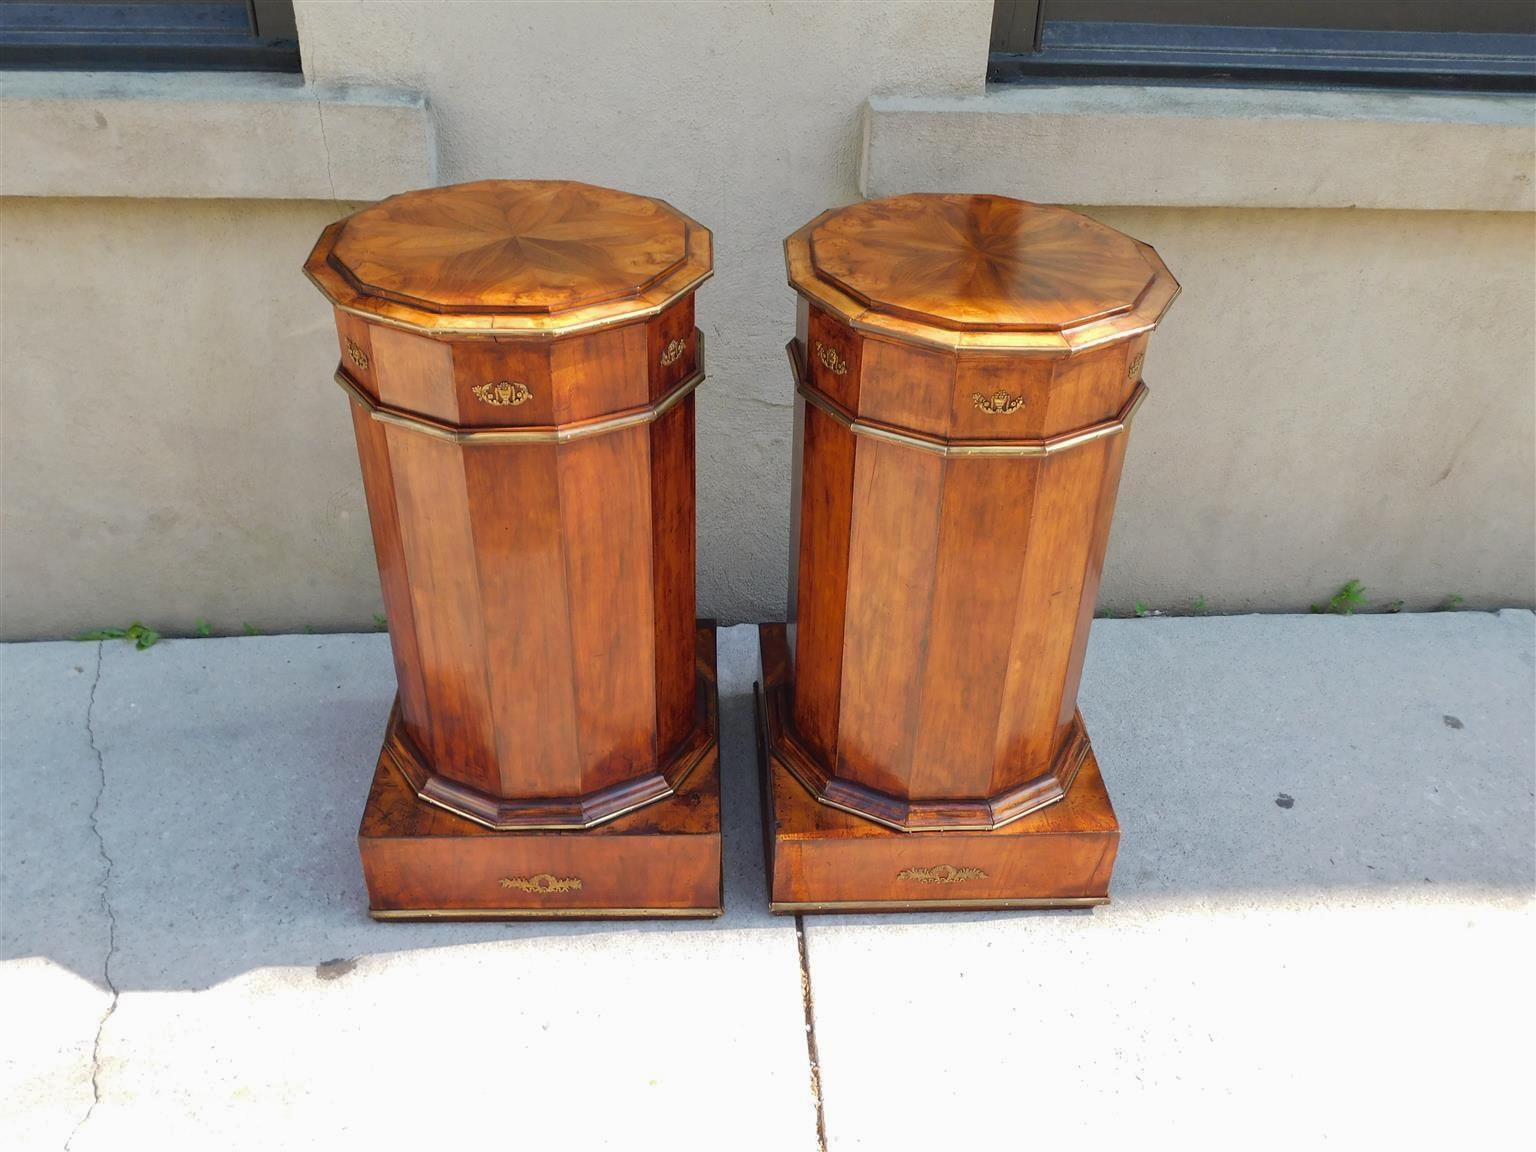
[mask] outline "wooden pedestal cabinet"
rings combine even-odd
[[[341,357],[336,379],[350,398],[399,686],[359,836],[372,913],[378,918],[655,915],[704,917],[721,911],[720,831],[713,629],[695,627],[694,389],[703,378],[702,341],[694,326],[693,292],[712,272],[710,232],[660,201],[572,182],[487,181],[397,195],[326,228],[304,270],[335,306]]]
[[[773,907],[780,911],[1072,905],[1106,901],[1119,830],[1075,701],[1130,423],[1147,392],[1141,374],[1148,336],[1179,289],[1153,249],[1073,212],[996,196],[912,195],[858,204],[823,214],[786,241],[789,280],[800,296],[797,335],[788,348],[797,391],[789,626],[763,626],[760,711]]]

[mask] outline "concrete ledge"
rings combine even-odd
[[[436,154],[432,121],[423,96],[396,89],[313,87],[296,78],[274,74],[7,73],[0,81],[0,104],[5,146],[0,168],[0,193],[13,196],[313,199],[368,200],[435,182]]]
[[[1536,100],[1523,96],[1076,85],[1000,88],[972,98],[873,97],[867,102],[861,188],[866,196],[959,189],[1007,191],[1032,200],[1075,204],[1194,207],[1428,209],[1474,211],[1532,211],[1536,206],[1531,173],[1536,164]]]

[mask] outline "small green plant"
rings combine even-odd
[[[261,635],[260,631],[248,622],[242,624],[242,628],[245,635],[250,636],[257,636]]]
[[[381,632],[388,631],[388,621],[385,615],[376,613],[373,617],[375,629]]]
[[[74,639],[82,641],[101,641],[119,639],[133,641],[137,650],[149,649],[161,639],[161,634],[156,630],[148,627],[139,622],[135,622],[124,628],[106,628],[93,630],[81,634]]]
[[[1459,609],[1464,602],[1464,598],[1458,594],[1450,594],[1444,600],[1440,606],[1440,611],[1455,611]]]
[[[1204,616],[1208,614],[1208,608],[1206,598],[1202,595],[1197,598],[1192,607],[1192,614],[1196,616]]]
[[[1358,579],[1351,579],[1341,586],[1326,604],[1312,604],[1311,609],[1312,613],[1321,614],[1353,615],[1356,609],[1364,606],[1368,603],[1364,587]]]
[[[1142,601],[1136,601],[1133,608],[1134,614],[1137,618],[1142,618],[1151,615],[1151,611],[1148,605]]]
[[[194,629],[196,635],[201,638],[210,638],[212,630],[210,622],[205,619],[199,619],[195,622]]]

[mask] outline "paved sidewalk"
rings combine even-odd
[[[766,915],[751,724],[755,629],[724,629],[720,640],[728,914],[709,924],[376,925],[367,918],[353,835],[393,686],[386,636],[300,636],[164,642],[143,653],[117,642],[13,645],[1,649],[0,1145],[8,1149],[356,1149],[481,1140],[470,1147],[783,1150],[844,1149],[1015,1148],[1062,1136],[1081,1149],[1164,1137],[1191,1148],[1505,1144],[1529,1128],[1533,943],[1536,616],[1469,612],[1411,616],[1160,619],[1096,622],[1082,704],[1124,831],[1112,906],[1086,912],[806,918],[803,950],[793,921]],[[819,1075],[812,1078],[801,976],[807,976]]]

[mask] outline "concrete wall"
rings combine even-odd
[[[328,378],[336,356],[327,308],[298,270],[319,228],[389,181],[389,171],[356,172],[387,152],[337,114],[359,85],[423,94],[436,143],[422,170],[399,168],[393,186],[498,176],[578,178],[662,196],[715,229],[718,275],[700,292],[700,323],[709,335],[710,379],[698,396],[700,611],[733,621],[782,615],[787,549],[790,386],[781,350],[794,321],[779,242],[818,210],[858,196],[865,101],[873,95],[980,96],[991,4],[498,5],[301,3],[297,4],[308,88],[284,92],[286,117],[313,94],[330,200],[251,198],[252,173],[177,193],[175,164],[152,200],[122,182],[124,146],[152,170],[166,160],[153,146],[91,135],[122,106],[78,101],[78,140],[53,127],[28,146],[75,149],[62,183],[33,184],[20,148],[3,155],[4,201],[3,242],[0,628],[9,638],[56,635],[137,618],[175,631],[207,618],[218,630],[368,627],[380,603],[345,403]],[[1085,209],[1157,246],[1186,287],[1147,358],[1153,398],[1136,423],[1104,589],[1106,606],[1186,606],[1202,595],[1212,610],[1297,609],[1358,576],[1376,599],[1427,607],[1454,593],[1471,605],[1533,603],[1533,229],[1528,213],[1149,208]],[[246,168],[281,168],[283,153],[256,139]],[[312,196],[313,182],[273,178],[273,197]],[[91,186],[91,156],[101,153],[119,176]],[[8,140],[22,113],[0,102]],[[1031,196],[1026,178],[991,190]]]

